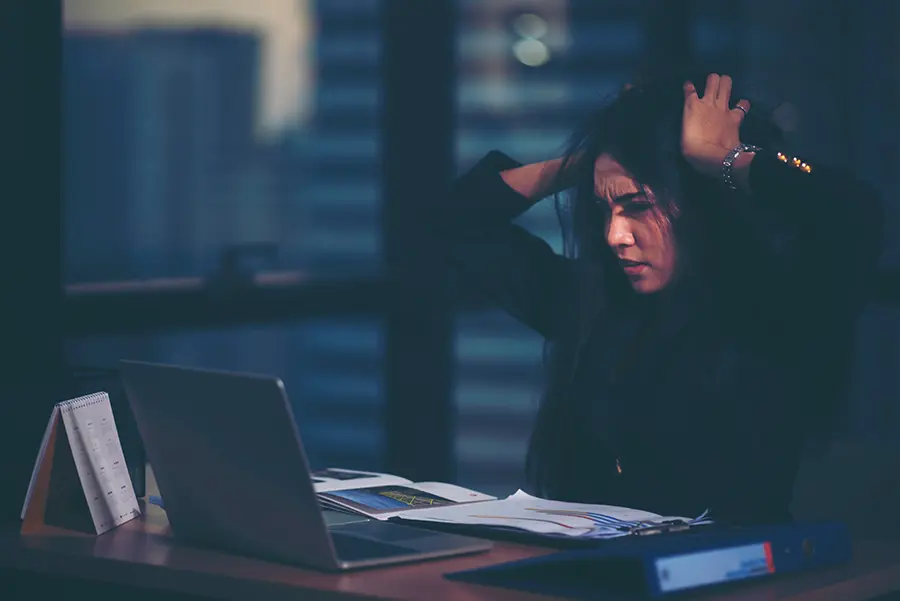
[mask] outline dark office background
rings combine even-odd
[[[900,150],[895,139],[900,127],[900,9],[896,2],[547,0],[64,0],[61,16],[44,7],[28,18],[28,28],[7,25],[3,35],[21,50],[3,59],[21,79],[22,117],[3,115],[14,142],[3,149],[23,161],[4,197],[6,295],[12,302],[6,352],[43,362],[11,375],[6,414],[20,433],[9,450],[19,459],[8,486],[19,496],[52,404],[64,390],[53,382],[75,368],[107,369],[123,358],[277,374],[286,384],[311,464],[390,471],[414,478],[450,480],[489,492],[510,493],[520,484],[526,440],[539,397],[541,346],[539,337],[427,268],[410,208],[430,202],[461,171],[494,147],[527,162],[554,157],[578,117],[649,64],[689,59],[723,66],[758,99],[774,107],[795,148],[811,161],[845,164],[878,187],[888,207],[888,245],[859,329],[843,437],[891,447],[900,439],[900,300],[897,293]],[[542,203],[520,221],[558,247],[560,237],[551,203]],[[53,17],[63,20],[62,39],[54,43]],[[31,9],[21,2],[3,5],[10,14]]]

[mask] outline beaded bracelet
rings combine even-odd
[[[733,182],[732,173],[732,167],[739,154],[743,152],[757,152],[763,149],[756,146],[745,144],[739,144],[727,154],[723,161],[722,170],[723,179],[727,187],[732,190],[737,190],[737,185]]]

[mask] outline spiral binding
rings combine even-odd
[[[109,401],[108,393],[104,392],[98,392],[61,402],[58,404],[61,411],[68,412],[77,410],[87,406]]]

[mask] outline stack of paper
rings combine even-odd
[[[705,512],[697,518],[669,517],[636,509],[607,505],[560,502],[534,497],[520,490],[506,498],[500,499],[455,485],[437,482],[413,482],[393,475],[336,468],[330,468],[312,473],[316,491],[323,507],[364,515],[379,520],[400,520],[421,525],[425,522],[464,526],[478,528],[511,530],[552,537],[589,538],[613,538],[665,529],[680,529],[711,523]]]
[[[400,519],[407,521],[434,522],[526,531],[543,535],[588,538],[613,538],[630,535],[643,529],[677,525],[692,526],[712,523],[705,512],[698,518],[668,517],[640,510],[614,506],[560,502],[536,498],[520,490],[505,499],[468,504],[445,506],[404,512]]]

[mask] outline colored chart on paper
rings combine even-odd
[[[445,506],[456,504],[456,502],[443,497],[405,486],[384,486],[369,488],[331,491],[320,495],[369,513],[375,513],[397,511],[406,509]]]

